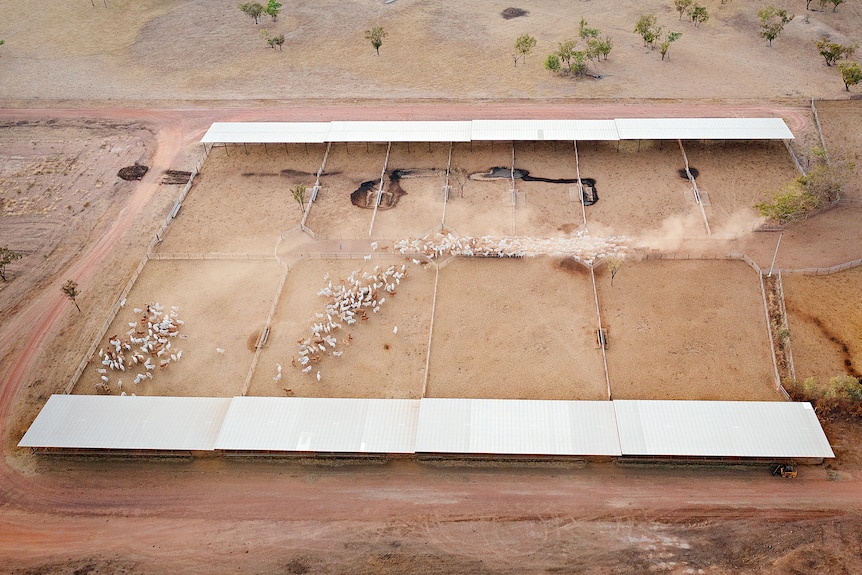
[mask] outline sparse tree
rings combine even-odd
[[[379,48],[382,46],[383,40],[387,35],[383,28],[379,26],[375,26],[370,29],[365,31],[365,38],[370,41],[373,47],[375,48],[377,55],[379,55]]]
[[[587,21],[582,17],[579,24],[579,36],[581,40],[587,40],[598,37],[600,32],[599,29],[589,28]]]
[[[256,3],[245,3],[240,5],[241,11],[246,14],[253,19],[255,24],[258,24],[261,16],[264,12],[264,7],[260,3],[254,2]]]
[[[70,279],[65,282],[61,288],[61,290],[75,305],[80,313],[81,310],[77,303],[76,298],[79,296],[78,285],[76,281]]]
[[[850,86],[855,85],[862,82],[862,69],[857,62],[840,62],[838,66],[844,82],[846,91],[850,91]]]
[[[709,14],[707,8],[698,4],[694,4],[687,9],[687,14],[696,27],[698,27],[700,23],[706,22],[709,18]]]
[[[270,48],[275,49],[276,46],[281,50],[285,40],[284,34],[280,34],[276,36],[270,36],[268,31],[264,29],[260,33],[261,37],[266,41]]]
[[[778,37],[787,23],[793,20],[794,15],[788,15],[785,9],[778,10],[774,6],[770,5],[756,12],[761,22],[760,36],[766,38],[771,46],[774,39]]]
[[[297,184],[290,190],[294,199],[298,204],[300,208],[301,213],[304,213],[305,207],[305,194],[307,187],[303,184]]]
[[[517,53],[515,57],[515,65],[517,65],[517,59],[519,55],[525,64],[526,57],[535,47],[537,42],[536,39],[528,34],[523,34],[517,38],[515,44],[515,48]]]
[[[267,6],[264,8],[263,12],[267,15],[271,17],[273,22],[276,21],[282,7],[282,4],[274,0],[268,0]]]
[[[461,167],[454,167],[450,172],[450,176],[453,181],[457,184],[459,193],[459,198],[464,198],[464,189],[468,179],[468,175],[465,169]]]
[[[845,2],[845,0],[820,0],[820,6],[825,10],[826,7],[830,5],[833,7],[832,12],[835,12],[837,9],[837,7]]]
[[[833,66],[839,59],[852,57],[855,53],[857,46],[853,45],[844,45],[834,42],[830,42],[826,37],[816,42],[816,46],[820,54],[825,59],[827,66]]]
[[[810,10],[810,5],[813,0],[806,0],[806,11]]]
[[[669,50],[670,44],[676,41],[682,36],[682,32],[668,32],[668,33],[664,41],[661,43],[660,48],[662,59],[664,62],[666,55],[669,61]]]
[[[571,69],[571,62],[575,55],[577,45],[577,41],[573,39],[569,39],[559,43],[558,50],[556,54],[563,63],[565,63],[567,69]]]
[[[611,275],[611,286],[613,286],[614,279],[618,272],[625,262],[624,256],[620,255],[614,255],[607,258],[606,262]]]
[[[679,20],[681,20],[683,14],[687,12],[688,8],[693,4],[693,0],[674,0],[674,6],[675,10],[679,13]]]
[[[0,247],[0,277],[4,281],[8,281],[5,273],[7,265],[23,257],[23,254],[9,249],[8,246]]]
[[[606,62],[609,54],[611,52],[613,47],[613,43],[612,39],[608,35],[602,40],[596,40],[595,49],[598,55],[601,55]]]
[[[662,26],[657,26],[657,20],[655,14],[648,14],[646,15],[642,15],[637,22],[634,31],[640,35],[644,41],[644,45],[654,49],[656,41],[659,37],[663,28]]]

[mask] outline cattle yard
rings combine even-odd
[[[109,338],[140,328],[135,310],[154,303],[175,308],[185,324],[169,348],[183,356],[148,370],[136,365],[127,373],[107,373],[109,392],[141,395],[411,398],[432,397],[590,400],[606,398],[779,400],[758,271],[741,260],[683,259],[677,253],[687,240],[704,241],[713,233],[740,235],[755,230],[757,193],[793,177],[795,167],[783,145],[763,142],[642,141],[638,142],[501,142],[237,145],[212,148],[188,196],[137,279],[99,346],[109,347]],[[350,325],[341,316],[330,330],[314,329],[328,310],[321,290],[390,268],[405,269],[396,290],[375,289],[374,306],[362,306]],[[506,247],[513,239],[540,244],[517,257],[464,257],[452,251],[413,254],[405,242],[439,232],[438,243],[474,238]],[[405,171],[398,184],[405,194],[389,209],[369,209],[351,204],[351,196],[363,182],[387,180],[394,170]],[[74,386],[73,393],[95,394],[104,368],[95,355]],[[578,178],[594,178],[598,203],[583,205],[576,184],[544,181]],[[289,190],[298,184],[307,186],[306,203],[319,176],[319,190],[307,210],[304,233],[299,225],[304,212]],[[492,168],[513,165],[535,179],[480,178]],[[685,172],[684,148],[706,201],[698,205]],[[302,344],[317,339],[311,355]],[[612,281],[608,258],[617,266]]]

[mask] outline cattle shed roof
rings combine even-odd
[[[471,135],[471,121],[336,121],[331,123],[327,141],[335,142],[469,142]]]
[[[756,458],[832,458],[834,454],[810,403],[800,402],[679,401],[654,401],[614,400],[621,450],[624,456],[739,457]]]
[[[472,120],[471,140],[476,141],[537,141],[612,140],[619,140],[614,120]]]
[[[569,119],[545,120],[540,119],[439,121],[343,121],[321,122],[218,122],[213,124],[202,139],[202,143],[313,143],[336,142],[458,142],[481,141],[578,141],[657,139],[767,140],[776,139],[793,139],[793,135],[781,118],[630,118],[624,119],[590,120]]]
[[[151,396],[102,396],[57,394],[50,397],[20,442],[20,447],[130,450],[212,450],[232,399],[228,398],[163,397]]]
[[[620,455],[613,404],[607,401],[510,400],[492,399],[457,399],[427,398],[422,400],[416,440],[416,453],[542,455],[599,455],[616,456]]]
[[[694,140],[754,140],[793,139],[794,136],[781,118],[631,118],[614,120],[620,140],[654,139],[663,140],[671,139]]]
[[[330,129],[330,122],[217,122],[212,125],[200,141],[204,143],[252,143],[256,144],[269,143],[322,143],[327,142]]]
[[[419,400],[398,399],[312,398],[234,397],[216,444],[218,450],[344,453],[413,453],[416,428],[419,411]]]

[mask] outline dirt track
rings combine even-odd
[[[211,572],[216,560],[220,571],[311,573],[502,572],[520,573],[556,568],[566,571],[642,573],[655,564],[672,573],[702,568],[711,573],[772,572],[815,546],[817,550],[802,572],[856,572],[862,570],[859,541],[862,494],[858,480],[849,471],[829,478],[822,468],[804,469],[797,482],[779,482],[763,470],[624,468],[608,464],[571,469],[439,468],[404,462],[358,469],[201,460],[190,462],[134,462],[87,460],[5,460],[0,464],[0,559],[16,572],[92,572]],[[88,288],[106,255],[129,224],[144,214],[156,188],[155,177],[201,136],[212,120],[268,120],[383,119],[560,116],[574,113],[569,106],[535,108],[531,105],[391,106],[165,111],[1,110],[0,118],[119,118],[149,123],[160,136],[151,171],[120,210],[114,224],[64,274]],[[54,284],[0,328],[0,357],[5,357],[0,412],[5,438],[16,397],[32,376],[30,370],[70,309]],[[576,108],[576,117],[754,115],[780,115],[795,129],[808,122],[803,108],[701,106],[690,104],[632,107],[620,104]],[[772,249],[756,245],[755,258],[767,265]],[[816,264],[825,249],[806,257]]]

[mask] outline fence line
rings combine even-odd
[[[816,107],[814,97],[811,100],[811,107],[813,114],[815,126],[816,127],[824,157],[828,166],[830,162],[819,120],[819,116]]]
[[[784,144],[787,149],[790,156],[797,168],[800,173],[804,176],[806,173],[799,160],[793,150],[788,140],[783,140]]]
[[[799,273],[805,275],[828,275],[850,269],[862,265],[862,258],[858,259],[833,266],[824,268],[811,268],[789,269],[783,269],[779,272],[788,273]]]
[[[425,374],[424,374],[421,398],[425,398],[426,396],[429,374],[431,349],[433,338],[433,331],[435,319],[437,294],[438,292],[440,266],[434,261],[435,271],[435,279],[434,290],[432,298],[431,315],[429,328],[429,332],[426,356]]]
[[[681,139],[677,139],[684,161],[686,174],[693,188],[696,201],[700,209],[707,233],[708,236],[711,236],[711,232],[708,220],[696,182],[696,180],[691,173],[689,164]]]
[[[281,261],[283,268],[283,272],[271,306],[263,326],[260,337],[255,347],[255,351],[248,372],[244,381],[241,396],[246,396],[250,383],[255,371],[256,367],[263,345],[263,338],[268,335],[276,309],[280,301],[280,297],[289,272],[289,267]]]
[[[320,190],[320,178],[326,165],[331,146],[331,141],[327,146],[322,163],[316,175],[315,183],[313,187],[311,196],[305,208],[303,216],[300,224],[300,228],[310,234],[313,239],[316,239],[314,233],[306,227],[307,220],[310,214],[311,206],[315,201]]]
[[[369,229],[368,236],[370,239],[372,236],[373,228],[381,199],[385,182],[385,175],[390,155],[391,147],[391,142],[388,142],[386,155],[381,173],[374,209]]]
[[[275,255],[260,253],[153,253],[149,255],[149,259],[154,260],[276,260]]]
[[[781,383],[780,375],[776,355],[774,338],[773,337],[765,284],[765,277],[760,273],[758,277],[760,284],[764,311],[769,344],[770,348],[770,355],[772,359],[776,389],[783,389]]]
[[[782,275],[780,271],[777,275],[777,287],[780,310],[782,319],[782,327],[790,333],[788,318],[785,302],[783,287]],[[786,342],[784,342],[786,350],[790,374],[792,381],[796,381],[796,374],[792,351],[792,340],[788,338]]]

